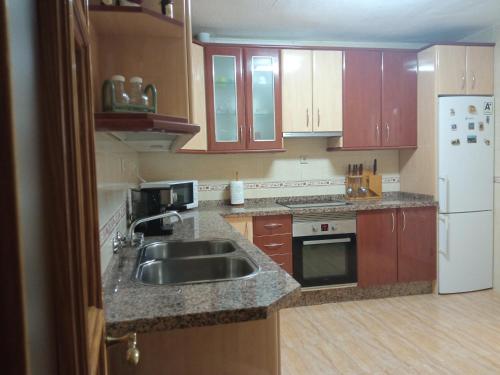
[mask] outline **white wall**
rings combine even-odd
[[[384,191],[399,191],[399,166],[398,151],[344,151],[326,152],[326,139],[285,140],[286,153],[201,155],[191,154],[139,153],[139,169],[142,177],[148,181],[188,179],[198,179],[201,185],[200,200],[211,200],[227,198],[229,193],[224,189],[230,180],[235,179],[236,171],[246,184],[259,183],[264,185],[246,187],[246,198],[253,198],[304,195],[335,194],[344,193],[343,179],[349,163],[363,163],[370,166],[374,158],[378,158],[379,172],[385,177]],[[300,160],[301,156],[305,156],[308,164],[302,164]]]
[[[125,234],[126,230],[125,205],[128,188],[137,186],[137,169],[138,161],[136,152],[109,134],[97,132],[95,136],[98,201],[101,248],[101,271],[104,272],[112,255],[112,238],[118,230]]]

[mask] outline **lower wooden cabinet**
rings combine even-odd
[[[254,235],[253,240],[254,244],[267,254],[270,258],[283,268],[287,272],[291,275],[293,271],[292,252],[291,215],[274,215],[272,216],[264,216],[254,217],[253,221]]]
[[[247,216],[243,217],[227,217],[224,219],[228,222],[239,232],[246,238],[251,242],[253,242],[253,221],[251,216]]]
[[[397,256],[397,210],[393,209],[389,210],[378,210],[358,212],[357,217],[357,251],[358,273],[358,285],[361,287],[383,284],[392,284],[397,282],[398,271]]]
[[[358,212],[357,219],[358,286],[363,287],[385,284],[393,284],[397,282],[428,281],[436,280],[436,207],[431,207],[378,210]]]
[[[436,256],[437,250],[436,207],[424,207],[422,208],[400,209],[398,215],[399,228],[398,237],[398,281],[403,282],[436,280]]]

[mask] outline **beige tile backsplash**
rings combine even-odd
[[[136,186],[138,181],[137,176],[138,156],[136,152],[110,135],[97,132],[95,136],[98,202],[99,214],[99,222],[101,238],[101,270],[104,271],[112,255],[112,245],[111,245],[113,234],[118,230],[125,234],[126,228],[126,221],[124,215],[115,215],[125,203],[128,188]],[[118,216],[119,220],[116,222],[112,219]]]

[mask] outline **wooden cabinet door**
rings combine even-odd
[[[436,47],[437,51],[437,69],[438,91],[438,95],[464,95],[466,92],[466,46],[459,46],[441,45]]]
[[[312,105],[312,89],[313,85],[312,78],[312,51],[306,50],[281,50],[281,57],[282,98],[283,128],[283,132],[308,132],[312,131],[313,116]]]
[[[467,95],[494,95],[494,47],[468,46],[466,49],[466,59],[467,75],[466,79],[467,83]]]
[[[398,282],[427,281],[432,281],[436,279],[436,244],[437,240],[436,227],[436,207],[425,207],[421,208],[399,209],[399,218],[398,277]]]
[[[252,150],[275,149],[281,149],[283,146],[281,108],[280,54],[278,49],[251,48],[244,48],[245,68],[245,89],[246,111],[246,125],[248,133],[248,141],[247,148]]]
[[[242,48],[211,46],[206,48],[205,57],[206,75],[208,135],[209,150],[220,151],[242,150],[246,148],[245,111],[245,102],[243,76],[242,53]]]
[[[186,144],[182,149],[185,150],[201,150],[206,151],[208,146],[207,143],[207,132],[206,99],[205,76],[204,53],[204,48],[197,44],[191,42],[191,60],[190,103],[191,113],[190,122],[200,126],[200,131],[190,140]]]
[[[342,131],[343,126],[342,107],[342,89],[343,51],[328,51],[313,51],[313,101],[314,121],[311,128],[316,132],[335,131]]]
[[[360,149],[365,148],[375,148],[380,146],[381,136],[381,70],[382,56],[381,52],[374,51],[354,50],[349,50],[345,52],[343,109],[344,113],[343,136],[343,147]]]
[[[382,79],[382,127],[381,131],[382,137],[382,146],[387,147],[417,147],[417,54],[413,52],[383,52]]]
[[[357,212],[357,252],[358,274],[358,285],[361,287],[366,287],[383,284],[392,284],[397,282],[397,211],[395,209],[379,210]]]
[[[250,216],[243,217],[228,217],[224,219],[232,225],[234,229],[235,229],[245,237],[249,241],[253,243],[253,218]]]

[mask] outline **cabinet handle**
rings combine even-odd
[[[265,247],[270,248],[278,248],[283,246],[285,244],[283,243],[273,243],[269,244],[264,244]],[[285,255],[283,254],[276,254],[279,255]]]
[[[273,229],[278,228],[283,226],[283,224],[277,223],[269,223],[271,224],[266,224],[263,226],[267,229]]]
[[[317,112],[318,119],[317,123],[318,129],[320,126],[320,110],[318,107]]]
[[[387,133],[386,142],[388,142],[390,137],[390,127],[388,123],[384,124],[386,125],[386,129]]]
[[[462,75],[462,90],[465,89],[466,77],[464,72]]]
[[[241,143],[243,139],[243,126],[240,126],[239,129],[239,143]]]
[[[390,232],[394,232],[395,228],[395,216],[393,212],[391,213],[392,219],[392,231]]]
[[[128,348],[126,354],[126,359],[129,364],[136,366],[138,365],[140,357],[140,353],[137,347],[137,333],[133,332],[120,337],[115,337],[107,336],[105,339],[106,345],[109,346],[119,343],[127,342]]]
[[[307,107],[306,112],[307,119],[306,122],[306,126],[308,129],[309,125],[309,110]]]
[[[472,78],[472,89],[476,88],[475,87],[476,81],[475,73],[473,73]]]
[[[376,125],[376,135],[377,141],[379,140],[380,136],[380,130],[378,122]]]
[[[404,232],[406,227],[406,217],[404,209],[402,212],[403,214],[403,227],[402,231]]]
[[[249,132],[248,130],[249,134],[249,140],[251,140],[252,142],[253,138],[253,127],[249,127]]]

